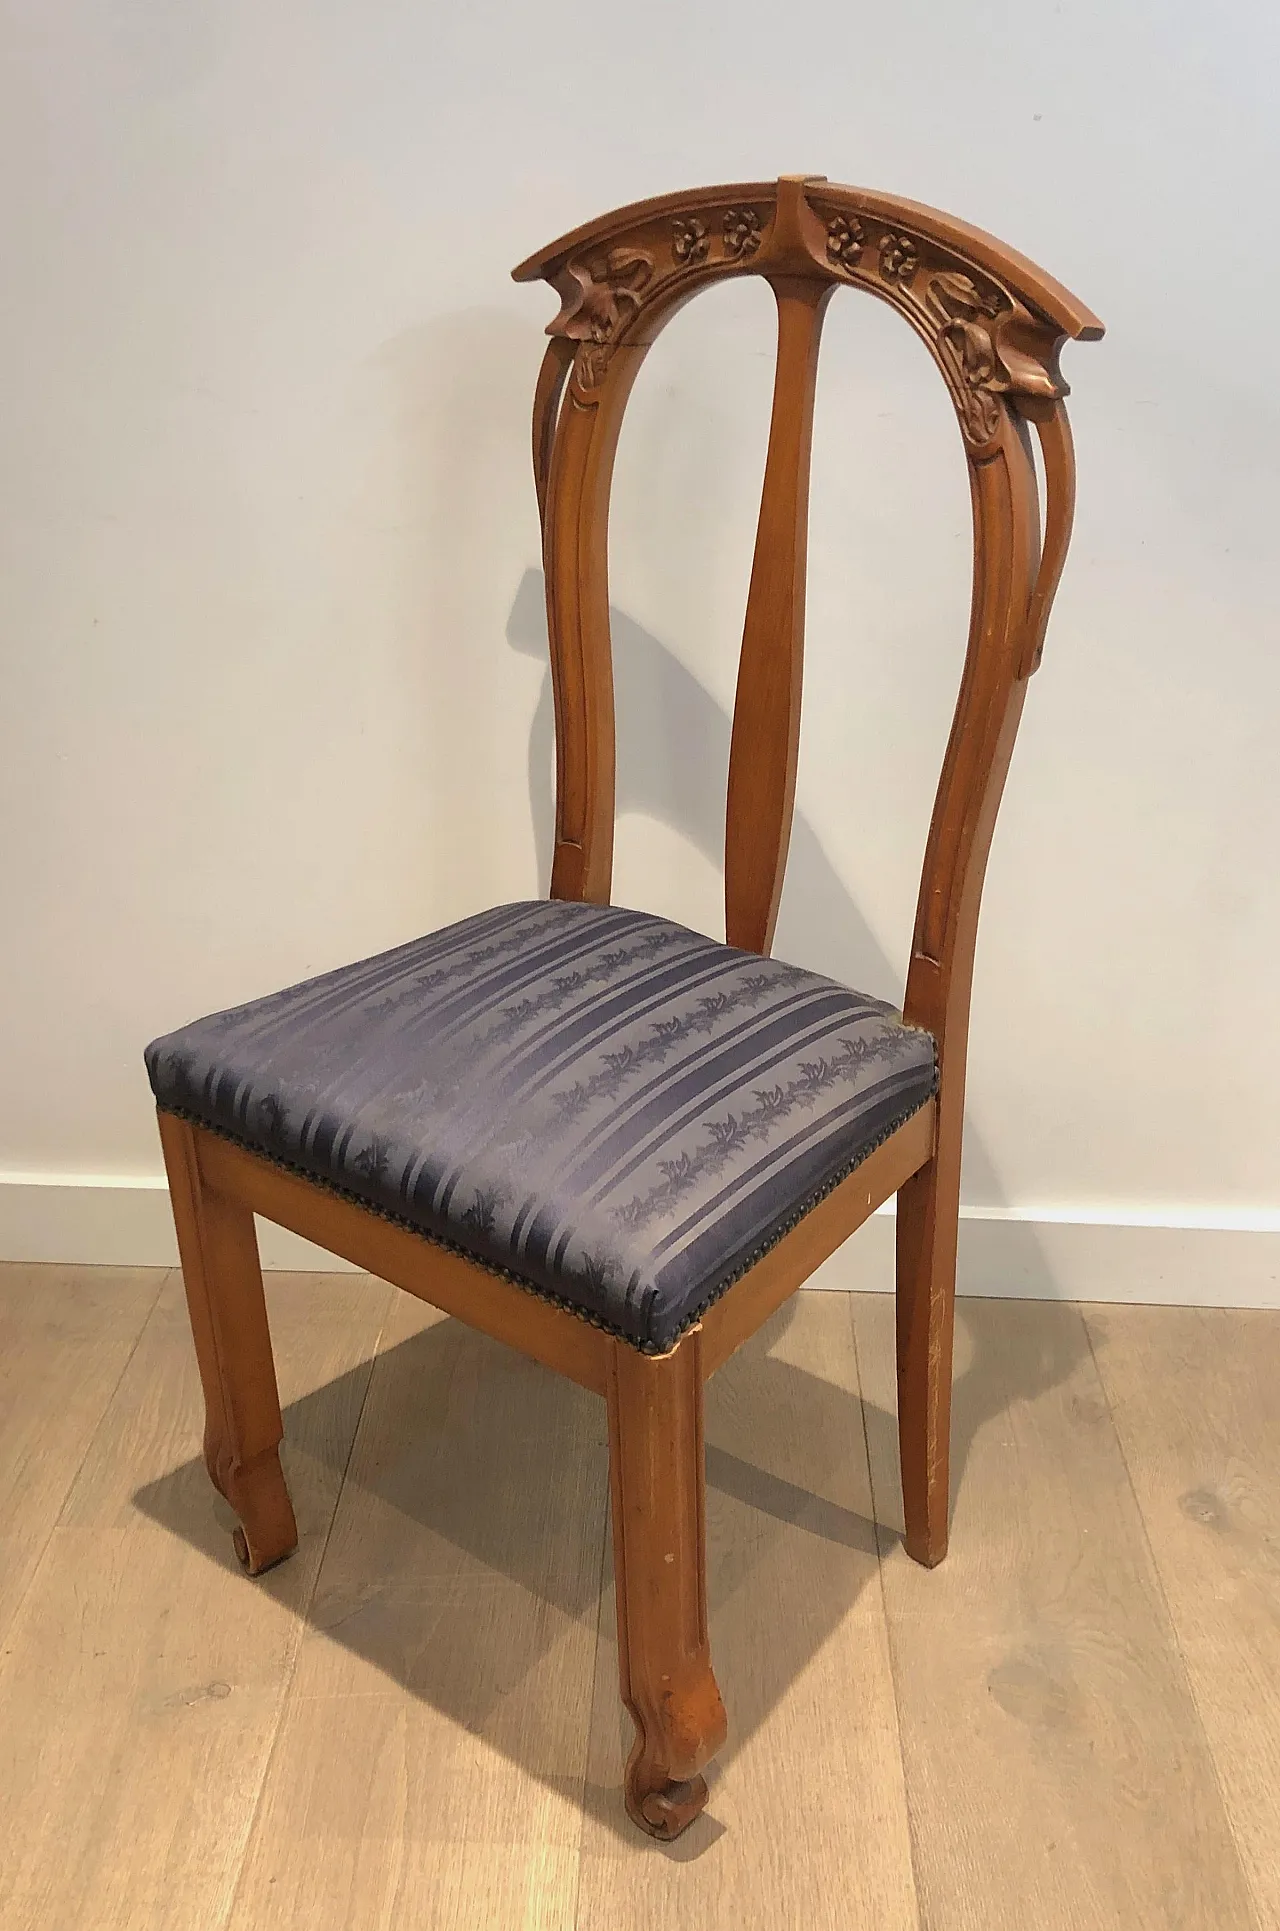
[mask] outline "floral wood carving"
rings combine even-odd
[[[781,228],[760,205],[720,202],[698,212],[670,213],[606,247],[603,242],[564,263],[555,280],[564,304],[549,331],[576,344],[573,379],[579,401],[593,401],[619,344],[632,338],[641,308],[661,310],[696,278],[730,272],[815,272],[871,288],[899,309],[928,343],[949,387],[967,446],[981,458],[994,453],[1007,395],[1053,400],[1064,393],[1053,339],[1040,316],[998,282],[934,240],[862,208],[828,202],[820,190],[806,199],[819,220],[804,234]]]
[[[568,273],[574,285],[548,332],[579,344],[574,371],[582,388],[590,390],[601,382],[618,332],[641,307],[642,293],[653,273],[653,256],[638,248],[615,247],[603,258],[586,265],[570,263]]]
[[[1005,395],[1025,395],[1053,399],[1062,393],[1052,336],[1044,333],[1037,317],[992,278],[963,272],[957,256],[934,242],[895,225],[882,227],[876,218],[851,209],[823,206],[819,196],[814,207],[825,227],[825,262],[836,274],[875,288],[907,317],[928,342],[948,384],[967,446],[982,455],[992,453],[999,433]]]
[[[950,374],[965,432],[972,442],[982,443],[992,439],[999,425],[1000,407],[995,390],[1009,388],[1008,378],[1001,375],[991,326],[1007,306],[999,293],[982,294],[968,275],[946,272],[933,275],[926,300],[938,325],[937,346],[945,370]]]
[[[856,218],[837,215],[828,222],[826,248],[828,260],[835,265],[851,271],[861,258],[865,243],[865,231],[862,225]]]
[[[919,266],[919,256],[914,242],[908,235],[887,231],[881,238],[879,251],[881,275],[888,281],[895,281],[905,286],[910,285]]]
[[[726,211],[723,220],[723,241],[725,255],[731,258],[744,258],[753,254],[758,250],[761,242],[761,232],[759,216],[753,208],[731,208]]]
[[[672,249],[677,262],[687,266],[702,262],[708,254],[709,242],[705,224],[696,217],[675,218],[672,223]]]

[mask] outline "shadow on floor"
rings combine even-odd
[[[335,1476],[344,1478],[332,1534],[305,1615],[310,1626],[552,1787],[566,1787],[539,1753],[539,1710],[564,1664],[551,1661],[570,1623],[596,1630],[606,1556],[608,1488],[604,1405],[595,1396],[443,1316],[362,1365],[290,1403],[285,1412],[286,1465],[304,1534],[325,1537]],[[839,1499],[862,1456],[864,1419],[855,1397],[787,1354],[822,1360],[812,1302],[829,1321],[834,1295],[790,1302],[709,1384],[707,1429],[709,1584],[713,1655],[731,1718],[725,1769],[837,1629],[876,1572],[876,1526]],[[959,1304],[952,1486],[960,1486],[971,1442],[991,1419],[1069,1377],[1087,1346],[1078,1312],[1060,1303],[1039,1308],[1034,1345],[1004,1352],[996,1344],[999,1303]],[[139,1490],[134,1499],[144,1514],[230,1567],[230,1537],[210,1543],[211,1514],[224,1509],[194,1459]],[[879,1467],[896,1465],[896,1422],[884,1409],[866,1403],[865,1426]],[[632,1839],[618,1788],[590,1782],[585,1803],[625,1839]],[[697,1855],[719,1831],[711,1817],[667,1854]],[[898,1532],[898,1498],[877,1496],[883,1531]],[[273,1593],[289,1586],[287,1565],[254,1585]],[[619,1782],[625,1721],[619,1708]],[[350,1455],[352,1416],[360,1427]]]

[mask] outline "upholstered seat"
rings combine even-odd
[[[695,1317],[934,1091],[934,1039],[903,1024],[891,1007],[805,970],[717,943],[667,920],[619,908],[553,901],[504,906],[393,950],[171,1033],[147,1048],[147,1065],[158,1102],[452,1245],[651,1351],[668,1349]]]

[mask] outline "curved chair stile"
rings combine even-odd
[[[639,358],[674,314],[712,282],[743,272],[768,278],[779,303],[780,330],[773,419],[735,714],[726,846],[727,927],[731,942],[768,950],[789,837],[798,733],[812,368],[825,300],[838,285],[861,288],[898,309],[927,346],[952,395],[971,469],[1006,461],[1021,478],[1019,460],[1008,456],[1008,432],[1025,418],[1036,420],[1047,455],[1046,570],[1038,589],[1033,631],[1042,635],[1070,529],[1071,492],[1058,353],[1065,338],[1096,339],[1102,328],[1090,311],[1033,264],[980,231],[912,203],[807,177],[686,192],[619,210],[566,236],[516,268],[517,280],[546,279],[561,297],[535,408],[535,466],[544,512],[549,630],[555,683],[559,781],[553,895],[608,897],[613,816],[612,684],[607,588],[608,493],[621,418]],[[975,609],[994,541],[982,529],[999,496],[974,486]],[[970,631],[970,652],[990,653],[996,640],[990,625]],[[944,769],[937,805],[956,796],[957,771]],[[559,388],[567,348],[573,357],[563,402]],[[807,330],[784,326],[799,310],[812,318]],[[777,586],[784,553],[791,565],[784,593]]]
[[[1074,464],[1058,355],[1065,339],[1097,340],[1102,324],[1058,282],[992,236],[922,205],[808,176],[688,191],[632,205],[575,230],[518,266],[516,280],[545,279],[561,297],[535,408],[535,463],[542,511],[557,743],[557,819],[552,895],[608,901],[612,860],[614,733],[607,567],[609,487],[621,420],[640,360],[670,318],[707,286],[738,273],[767,278],[778,303],[778,347],[770,435],[735,700],[726,809],[725,896],[728,943],[770,951],[792,824],[801,705],[808,482],[818,349],[824,309],[837,286],[858,288],[897,309],[923,342],[947,384],[969,467],[973,521],[973,590],[965,661],[926,844],[903,1016],[936,1039],[939,1073],[936,1156],[900,1191],[898,1225],[899,1398],[908,1547],[927,1564],[942,1559],[947,1537],[949,1408],[961,1141],[970,995],[983,876],[1030,673],[1037,667],[1074,515]],[[1043,452],[1046,499],[1042,532],[1028,425],[1035,425]]]

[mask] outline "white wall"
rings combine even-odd
[[[549,710],[526,420],[551,294],[509,284],[510,264],[587,215],[664,188],[811,168],[948,207],[1028,251],[1104,316],[1107,341],[1067,352],[1082,481],[1077,538],[1024,725],[988,877],[974,1014],[967,1197],[978,1210],[1280,1230],[1280,1127],[1276,1118],[1280,659],[1273,561],[1280,500],[1274,344],[1280,15],[1257,0],[1059,0],[776,8],[714,0],[620,11],[496,5],[7,0],[3,10],[0,560],[0,918],[1,1163],[11,1251],[120,1254],[140,1188],[98,1190],[99,1234],[73,1234],[75,1182],[154,1177],[159,1165],[140,1047],[155,1032],[502,899],[543,890],[549,830]],[[846,296],[829,318],[815,457],[808,683],[799,818],[776,950],[896,996],[906,957],[921,849],[963,646],[969,545],[962,453],[940,380],[893,314]],[[716,930],[728,717],[768,410],[773,335],[766,289],[725,288],[680,316],[649,359],[619,456],[614,553],[623,813],[615,895]]]

